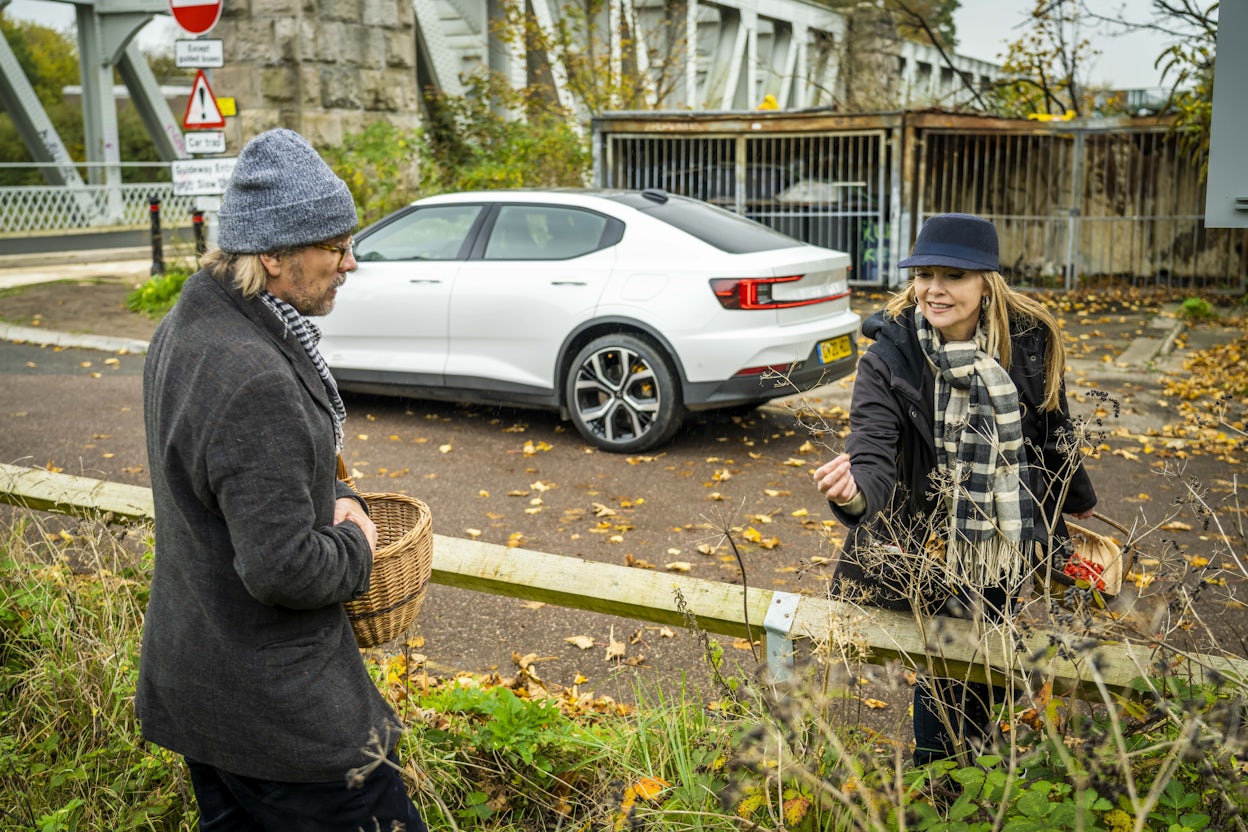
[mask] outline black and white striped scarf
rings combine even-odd
[[[286,334],[293,332],[320,375],[331,403],[336,451],[341,452],[344,442],[345,407],[336,384],[317,346],[321,338],[321,332],[317,326],[298,312],[292,305],[267,291],[262,291],[259,296],[268,308],[273,311],[286,328]]]
[[[944,491],[949,517],[944,568],[947,582],[979,588],[1001,586],[1012,592],[1020,586],[1029,569],[1034,505],[1023,442],[1018,390],[1004,368],[984,350],[986,336],[982,327],[978,327],[973,341],[942,342],[940,335],[915,307],[919,343],[936,372],[935,435],[938,468],[952,486]]]

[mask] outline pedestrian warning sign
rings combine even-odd
[[[194,80],[183,121],[183,128],[188,129],[220,129],[225,127],[224,117],[202,69],[199,69]]]

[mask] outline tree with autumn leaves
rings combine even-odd
[[[1206,148],[1217,28],[1216,13],[1219,3],[1199,0],[1151,0],[1149,12],[1133,19],[1112,19],[1092,9],[1086,0],[1035,0],[1028,24],[1008,47],[1002,58],[1002,77],[991,92],[989,110],[1007,117],[1026,117],[1036,114],[1063,116],[1068,112],[1078,116],[1123,114],[1127,105],[1123,97],[1093,86],[1088,79],[1089,64],[1100,54],[1092,38],[1115,37],[1135,31],[1150,31],[1166,37],[1172,43],[1156,57],[1155,66],[1160,68],[1169,93],[1168,107],[1178,113],[1180,126],[1204,133],[1205,138],[1196,142]]]

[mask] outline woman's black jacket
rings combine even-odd
[[[934,413],[935,378],[918,340],[911,307],[896,319],[878,311],[862,325],[863,336],[874,340],[859,362],[850,411],[851,432],[846,444],[855,481],[866,502],[865,512],[856,517],[831,504],[834,515],[852,531],[837,570],[838,585],[842,579],[864,583],[876,590],[873,603],[904,608],[910,577],[897,573],[896,562],[859,552],[872,538],[877,544],[894,545],[906,552],[921,552],[939,507],[929,475],[935,470]],[[1021,321],[1011,327],[1012,359],[1009,375],[1018,389],[1024,442],[1031,473],[1031,485],[1037,507],[1033,533],[1046,551],[1051,551],[1048,530],[1055,522],[1054,535],[1066,536],[1060,513],[1077,513],[1092,508],[1098,501],[1075,444],[1063,382],[1060,410],[1043,411],[1046,328]],[[930,597],[941,592],[928,587],[924,595]]]

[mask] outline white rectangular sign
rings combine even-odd
[[[184,140],[186,151],[192,154],[213,154],[224,153],[226,149],[225,133],[218,131],[190,131],[184,134]]]
[[[223,41],[219,39],[210,40],[175,40],[175,63],[178,68],[220,68],[224,66],[223,51]]]
[[[222,194],[236,163],[236,158],[214,158],[195,160],[178,160],[171,162],[171,170],[174,194],[179,196],[188,195],[209,195]]]

